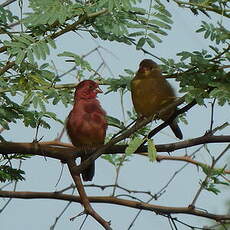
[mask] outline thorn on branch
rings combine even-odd
[[[78,214],[70,218],[70,221],[74,221],[75,219],[79,217],[86,214],[87,218],[89,214],[87,214],[86,213],[84,210],[83,212],[81,212]]]

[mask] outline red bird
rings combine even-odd
[[[89,147],[98,147],[104,144],[107,126],[106,116],[106,112],[102,108],[99,101],[96,98],[98,93],[102,93],[102,92],[97,83],[91,80],[84,80],[77,85],[74,98],[74,103],[73,108],[68,117],[66,126],[68,135],[73,145],[77,147],[82,147],[83,150]],[[92,162],[82,173],[82,177],[84,181],[91,181],[94,175],[95,171],[95,162]],[[88,156],[81,156],[81,162],[88,158]]]

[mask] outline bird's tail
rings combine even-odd
[[[177,138],[182,139],[183,139],[183,135],[176,121],[174,120],[170,125],[170,127]]]
[[[83,169],[82,176],[83,180],[86,181],[92,181],[93,178],[95,173],[95,162],[92,162],[84,171]],[[82,162],[88,158],[81,158],[81,162]]]

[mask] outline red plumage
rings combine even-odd
[[[104,144],[107,126],[106,116],[106,112],[102,108],[100,104],[99,100],[96,99],[98,93],[102,93],[97,83],[91,80],[84,80],[77,85],[74,98],[74,103],[73,108],[68,117],[66,126],[68,135],[73,145],[77,147],[81,147],[83,150],[89,147],[98,147]],[[82,177],[84,181],[91,181],[94,175],[95,171],[95,162],[91,162],[93,163],[82,172]],[[88,157],[84,156],[80,159],[83,161]]]

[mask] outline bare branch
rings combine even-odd
[[[71,159],[75,159],[81,156],[81,148],[77,148],[69,144],[52,141],[48,142],[32,143],[20,143],[8,142],[0,143],[0,154],[32,154],[44,157],[44,156],[59,160],[60,160],[64,163]],[[188,140],[173,143],[156,145],[157,152],[171,152],[175,150],[181,149],[203,144],[212,143],[226,143],[230,142],[230,135],[222,136],[214,136],[206,135],[200,137]],[[187,156],[165,156],[157,155],[157,161],[168,160],[172,160],[183,161],[191,163],[195,165],[199,165],[200,163],[192,159]],[[121,154],[125,152],[127,145],[115,145],[100,151],[103,154],[115,154],[119,153]],[[135,153],[140,155],[147,156],[147,146],[143,146],[137,149]],[[96,150],[96,148],[92,148],[89,153]],[[229,170],[225,172],[229,174]]]
[[[205,178],[201,184],[200,187],[197,192],[190,206],[193,208],[195,207],[195,204],[202,191],[205,187],[208,181],[212,174],[212,168],[213,170],[216,164],[223,155],[229,150],[230,146],[230,143],[219,155],[215,160],[213,157],[213,161],[209,171],[209,173],[207,173]]]
[[[5,66],[1,68],[0,69],[0,76],[10,69],[10,68],[14,66],[15,62],[7,62]]]
[[[107,230],[112,230],[111,226],[110,228],[110,223],[104,220],[92,207],[90,203],[81,180],[80,174],[76,174],[74,168],[75,166],[76,168],[76,164],[74,160],[74,159],[67,161],[67,164],[71,175],[75,183],[77,189],[80,196],[81,202],[84,207],[85,211],[84,210],[85,214],[90,215],[98,222]]]
[[[216,6],[214,7],[207,5],[197,3],[193,2],[185,2],[176,0],[172,0],[176,3],[181,7],[190,8],[194,8],[194,7],[199,10],[200,9],[204,9],[202,10],[214,12],[221,15],[222,16],[226,16],[224,17],[230,18],[230,10],[226,9],[223,9]]]
[[[5,7],[18,0],[8,0],[4,2],[5,3],[0,4],[0,7]]]
[[[59,220],[68,208],[72,202],[73,201],[69,201],[62,211],[61,212],[55,219],[54,223],[51,225],[50,230],[54,230],[54,229],[57,224]],[[75,188],[76,187],[72,188],[72,192],[71,195],[73,195]]]
[[[188,207],[173,207],[163,206],[134,201],[119,198],[108,196],[88,196],[89,202],[96,203],[103,203],[112,204],[129,207],[131,208],[144,210],[154,212],[157,214],[184,214],[198,216],[210,219],[217,221],[222,221],[222,222],[230,220],[230,215],[228,214],[219,215],[205,211],[195,209]],[[23,191],[19,192],[7,191],[0,191],[0,197],[18,198],[23,199],[56,199],[60,200],[71,201],[79,203],[82,203],[80,196],[76,196],[65,194],[54,193],[44,192],[29,192]]]

